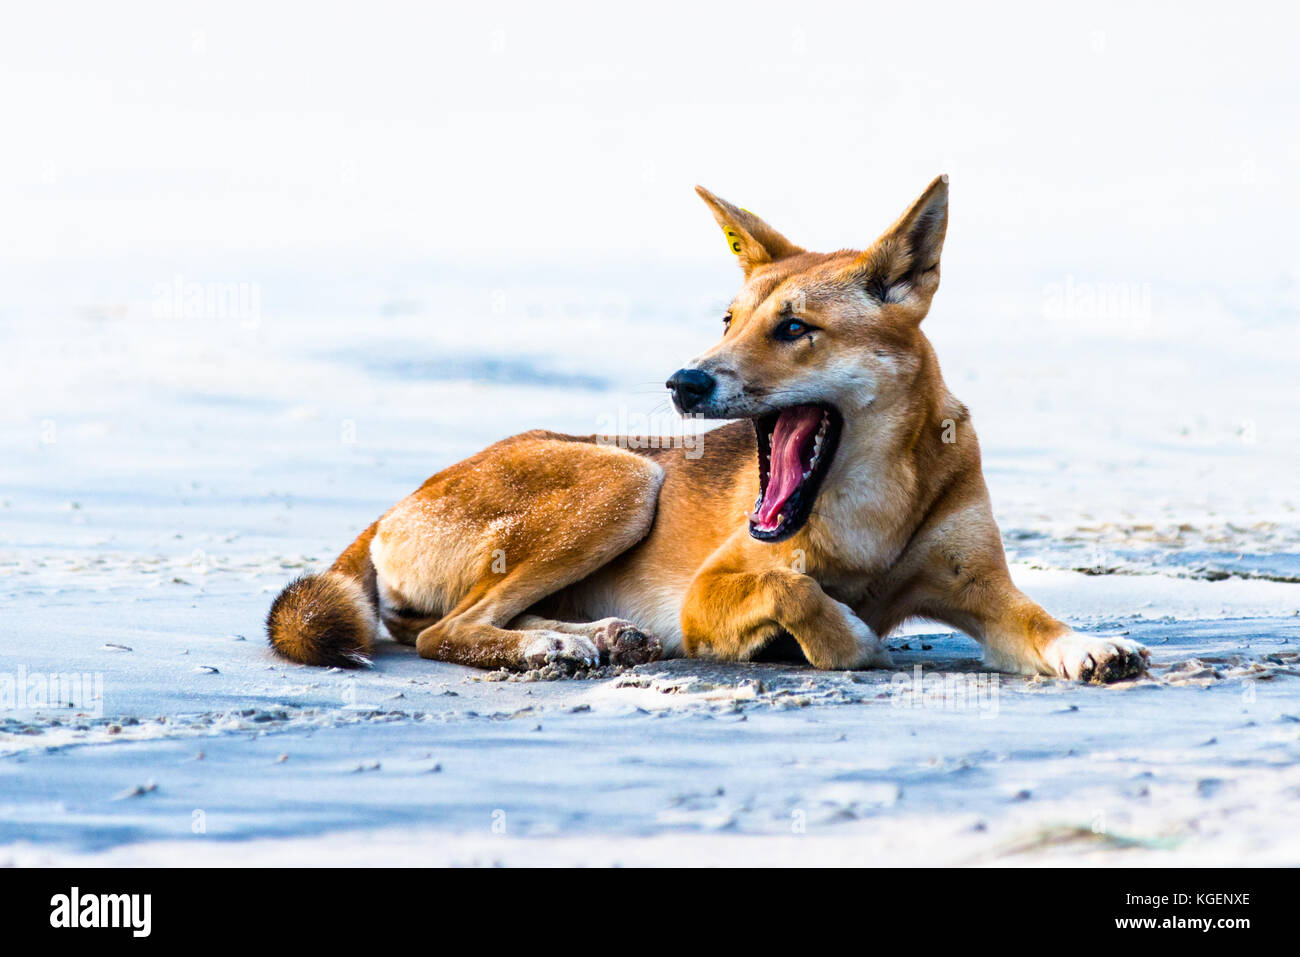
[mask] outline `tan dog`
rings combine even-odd
[[[1141,673],[1148,651],[1132,641],[1081,635],[1053,618],[1012,585],[981,470],[979,446],[966,409],[945,387],[934,352],[920,328],[938,286],[940,254],[947,227],[947,177],[940,177],[867,251],[806,252],[753,215],[699,189],[743,267],[745,280],[728,313],[720,342],[668,381],[679,411],[733,422],[701,435],[699,452],[535,431],[507,439],[434,476],[362,533],[327,572],[290,583],[269,610],[268,629],[273,648],[296,662],[346,666],[366,662],[381,620],[395,639],[414,644],[421,656],[487,668],[643,662],[665,654],[749,660],[780,636],[792,636],[808,663],[827,670],[889,665],[881,638],[909,617],[923,616],[963,630],[983,644],[988,663],[1003,670],[1105,682]]]

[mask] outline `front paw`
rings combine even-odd
[[[1059,636],[1048,645],[1043,655],[1046,665],[1057,676],[1083,682],[1102,684],[1137,676],[1146,671],[1149,653],[1144,645],[1124,638],[1092,636],[1071,631]]]
[[[893,667],[892,657],[886,647],[870,626],[857,617],[847,605],[838,603],[855,641],[854,660],[846,666],[851,670],[862,670]]]

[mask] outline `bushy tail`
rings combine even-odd
[[[267,631],[270,644],[277,653],[295,662],[323,666],[356,667],[368,665],[378,626],[378,602],[375,570],[369,555],[369,547],[377,526],[375,522],[344,552],[329,570],[319,575],[305,575],[290,583],[273,602],[267,617]]]

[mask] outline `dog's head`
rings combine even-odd
[[[892,415],[898,404],[910,396],[925,353],[919,328],[939,283],[939,260],[947,225],[947,176],[936,178],[898,221],[867,249],[814,254],[796,246],[760,218],[696,187],[719,223],[744,272],[744,284],[725,315],[722,340],[674,375],[667,383],[679,411],[717,419],[752,419],[758,439],[761,496],[750,519],[750,533],[760,540],[779,541],[803,526],[846,430],[869,436],[878,417]]]

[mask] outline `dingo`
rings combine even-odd
[[[437,474],[366,529],[327,572],[290,583],[267,615],[270,640],[277,652],[300,663],[347,666],[366,663],[381,621],[396,640],[414,644],[420,656],[488,668],[645,662],[664,654],[749,660],[779,637],[791,636],[810,664],[830,670],[890,665],[881,637],[912,616],[935,619],[976,637],[993,668],[1103,682],[1142,673],[1148,652],[1134,641],[1077,634],[1020,593],[1009,576],[981,469],[979,448],[967,409],[947,389],[921,324],[938,286],[940,255],[947,225],[948,178],[941,177],[866,251],[807,252],[752,214],[699,188],[744,271],[744,283],[725,316],[721,341],[667,380],[678,410],[732,422],[706,433],[693,456],[671,443],[617,442],[536,431],[509,438]]]

